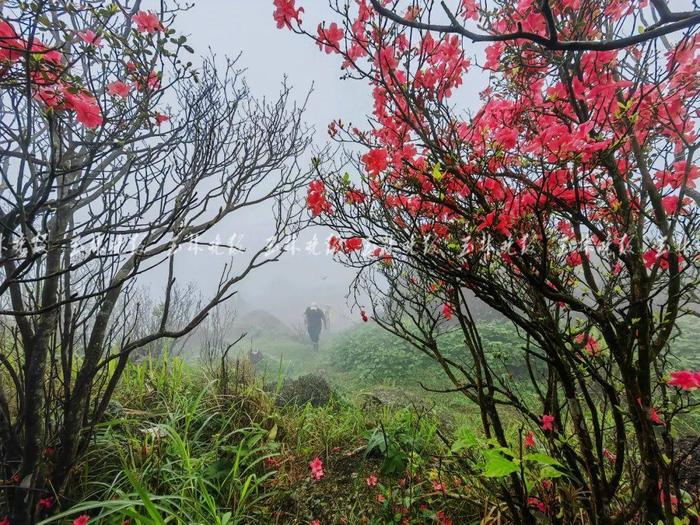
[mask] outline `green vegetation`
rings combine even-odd
[[[485,439],[477,430],[476,413],[459,394],[421,393],[419,382],[434,387],[444,384],[437,365],[399,340],[371,325],[360,325],[327,341],[314,362],[303,343],[260,341],[265,357],[255,373],[244,359],[234,366],[225,396],[198,364],[167,357],[129,365],[105,420],[100,422],[92,447],[74,473],[74,481],[64,499],[73,505],[42,523],[71,523],[76,516],[87,513],[94,524],[179,524],[294,523],[352,524],[461,523],[496,522],[505,510],[501,480],[515,472],[522,476],[536,505],[555,504],[552,485],[566,480],[567,473],[560,463],[548,455],[547,436],[538,432],[534,449],[523,447],[523,426],[514,418],[508,431],[510,448]],[[488,336],[488,350],[494,354],[513,355],[523,342],[498,323],[484,323],[482,333]],[[334,391],[326,404],[299,403],[310,389],[312,402],[323,380],[309,373],[325,374]],[[324,477],[313,480],[308,464],[317,457],[323,462]],[[691,344],[691,333],[679,338],[678,353],[684,356]],[[293,385],[294,402],[279,403],[285,385]],[[298,382],[289,382],[277,370],[296,371]],[[457,356],[459,342],[454,333],[445,336]],[[504,374],[510,364],[503,362]]]

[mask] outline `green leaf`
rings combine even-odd
[[[564,473],[552,466],[547,465],[541,469],[540,474],[540,479],[552,479],[562,477]]]
[[[457,452],[464,449],[468,449],[477,445],[478,445],[478,440],[474,433],[467,427],[463,426],[464,427],[460,427],[456,433],[456,439],[451,448],[452,452]]]
[[[490,450],[483,453],[486,460],[483,473],[484,477],[498,478],[507,476],[518,471],[518,466],[512,461],[507,459],[498,452]]]
[[[441,181],[444,175],[441,170],[439,163],[437,163],[433,165],[432,171],[432,175],[433,179],[437,182]]]
[[[560,462],[548,455],[543,453],[531,453],[533,454],[528,454],[523,457],[523,460],[528,461],[532,461],[547,465],[560,467],[562,466]]]

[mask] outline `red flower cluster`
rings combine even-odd
[[[684,390],[691,390],[700,389],[700,371],[680,370],[682,371],[674,371],[670,373],[671,378],[668,382],[669,385],[677,387]]]
[[[137,31],[142,33],[153,34],[164,31],[164,27],[156,14],[151,11],[139,11],[137,14],[133,15],[132,20],[137,26]]]
[[[309,464],[311,472],[311,477],[315,480],[319,480],[324,477],[325,474],[323,470],[323,463],[320,458],[316,457]]]
[[[301,23],[300,14],[304,12],[303,8],[296,9],[295,4],[295,0],[274,0],[275,9],[273,15],[275,21],[279,29],[284,28],[292,29],[292,20],[299,24]]]
[[[551,431],[555,430],[553,425],[555,421],[555,420],[554,416],[548,415],[546,414],[541,417],[541,426],[542,430],[547,431]]]
[[[315,217],[323,213],[330,213],[332,210],[330,203],[327,201],[326,196],[325,186],[323,182],[319,180],[315,180],[310,183],[307,193],[307,205],[313,216]]]

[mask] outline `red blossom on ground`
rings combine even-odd
[[[311,477],[315,480],[319,480],[324,477],[325,474],[323,470],[323,464],[322,460],[318,457],[316,457],[309,463],[309,467],[311,471]]]
[[[528,505],[533,508],[534,508],[543,513],[546,513],[547,509],[546,504],[542,501],[539,499],[535,497],[532,497],[528,498]]]
[[[45,498],[41,498],[38,503],[39,507],[46,510],[50,510],[54,505],[54,501],[53,497],[47,497]]]
[[[86,514],[84,514],[79,516],[73,520],[73,525],[87,525],[90,521],[90,516]]]
[[[378,484],[378,479],[375,473],[371,473],[366,479],[366,482],[369,487],[374,487]]]

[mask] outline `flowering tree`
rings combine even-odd
[[[252,98],[232,62],[218,69],[211,59],[195,70],[183,55],[192,50],[172,28],[177,9],[161,3],[158,13],[142,9],[140,1],[80,2],[54,0],[35,2],[3,2],[0,23],[0,87],[2,91],[0,149],[0,299],[3,331],[0,352],[0,475],[4,480],[0,516],[6,508],[11,524],[33,523],[59,504],[76,461],[89,443],[94,425],[101,420],[131,353],[160,339],[180,337],[195,328],[215,306],[234,294],[236,284],[253,270],[277,258],[267,256],[307,223],[296,194],[310,179],[297,163],[311,138],[301,119],[303,107],[291,106],[286,86],[276,101],[260,103]],[[236,257],[224,268],[216,290],[183,316],[177,314],[175,276],[182,246],[204,249],[206,234],[224,219],[238,216],[240,211],[255,205],[272,206],[274,219],[272,237],[251,252],[236,246],[226,247]],[[144,329],[138,318],[147,314],[135,291],[136,277],[161,265],[166,276],[158,322]],[[179,105],[166,111],[166,98]]]
[[[510,485],[503,498],[516,522],[533,522],[532,507],[571,522],[580,510],[594,523],[673,521],[673,516],[684,516],[690,503],[679,487],[678,471],[684,457],[674,447],[674,422],[697,402],[690,391],[700,389],[700,371],[673,370],[672,342],[680,316],[697,309],[699,203],[697,149],[699,37],[700,11],[674,11],[662,0],[631,2],[619,0],[463,1],[450,3],[355,0],[346,4],[330,3],[337,19],[307,32],[302,19],[308,14],[293,0],[274,0],[276,24],[314,39],[324,53],[341,55],[346,76],[367,81],[375,104],[366,130],[336,122],[329,126],[331,137],[365,149],[352,159],[360,177],[327,173],[309,187],[307,201],[311,213],[340,234],[330,245],[346,262],[362,269],[357,281],[371,293],[375,319],[439,361],[456,389],[479,404],[485,434],[506,450],[515,450],[503,412],[517,413],[530,446],[539,432],[550,456],[556,458],[566,476],[546,488],[556,496],[544,507],[541,486],[533,486],[507,454],[501,458],[515,465],[505,473]],[[476,297],[507,317],[528,343],[519,352],[529,371],[535,402],[496,372],[497,365],[484,351],[470,312],[470,297]],[[464,334],[468,365],[445,357],[435,336],[452,317]],[[476,67],[488,75],[488,87],[480,93],[480,106],[467,114],[453,96]],[[464,39],[488,43],[484,53],[470,58],[464,47]]]

